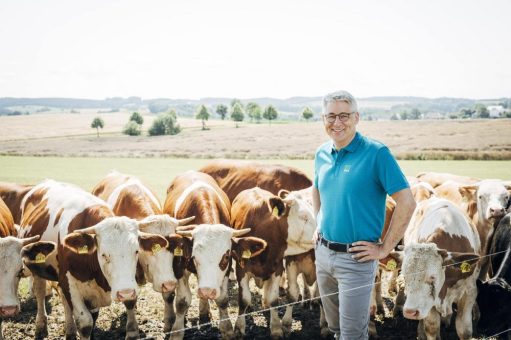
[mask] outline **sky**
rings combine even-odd
[[[511,0],[352,0],[189,0],[185,1],[169,0],[124,1],[102,0],[73,1],[65,0],[1,0],[0,8],[0,97],[64,97],[102,99],[107,97],[178,98],[198,99],[206,97],[249,98],[265,97],[286,98],[297,96],[320,96],[339,89],[347,90],[357,97],[386,96],[458,97],[475,99],[511,97]]]

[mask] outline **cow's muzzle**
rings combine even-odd
[[[125,289],[117,291],[116,297],[118,301],[122,302],[134,300],[137,298],[137,294],[135,290],[136,289]]]
[[[216,289],[206,288],[199,288],[198,290],[198,294],[200,298],[204,299],[208,299],[212,300],[216,299],[217,295],[217,291]]]
[[[18,314],[19,310],[18,306],[16,305],[12,306],[4,306],[0,307],[0,316],[5,317],[12,317]]]
[[[177,282],[175,281],[165,281],[167,282],[163,282],[161,287],[162,293],[164,293],[173,292],[176,288]]]
[[[418,309],[410,309],[406,308],[403,310],[403,314],[405,318],[414,320],[418,320],[420,315],[420,313]]]

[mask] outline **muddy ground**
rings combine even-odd
[[[149,285],[141,287],[137,308],[137,317],[141,338],[152,339],[166,339],[163,330],[163,301],[161,295],[153,291]],[[5,339],[12,339],[17,340],[33,338],[35,330],[36,301],[27,294],[22,294],[21,305],[22,312],[14,318],[3,321],[3,331]],[[378,315],[375,324],[380,339],[416,339],[417,322],[408,320],[402,317],[392,318],[390,314],[393,305],[391,297],[384,297],[385,305],[385,315]],[[115,303],[107,308],[101,308],[96,328],[93,332],[96,339],[124,339],[125,333],[126,317],[123,304]],[[321,339],[319,325],[319,310],[313,306],[297,304],[293,311],[293,326],[289,339]],[[251,282],[253,307],[251,315],[247,317],[247,334],[245,339],[269,339],[269,312],[253,312],[262,309],[260,290]],[[220,334],[215,322],[218,318],[218,312],[213,302],[212,307],[213,322],[209,325],[197,327],[199,323],[198,314],[198,301],[193,291],[192,305],[189,310],[186,325],[189,329],[185,332],[185,339],[220,339]],[[60,339],[64,337],[64,313],[58,297],[55,293],[47,302],[49,333],[48,339]],[[229,311],[232,319],[237,313],[237,286],[235,282],[230,282],[229,287],[230,304]],[[448,330],[442,330],[442,339],[458,339],[453,324]],[[27,287],[26,279],[22,279],[21,287]],[[286,298],[282,295],[280,303],[286,303]],[[474,334],[475,338],[486,338],[480,334]],[[196,287],[193,277],[191,287]],[[281,308],[281,316],[284,308]],[[325,339],[333,339],[332,336]]]

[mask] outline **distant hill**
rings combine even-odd
[[[126,98],[118,97],[107,98],[102,100],[94,99],[64,98],[16,98],[8,97],[0,98],[0,115],[16,113],[35,113],[48,108],[65,109],[76,109],[93,108],[116,111],[123,108],[133,110],[146,108],[155,113],[175,109],[182,116],[192,116],[198,105],[205,104],[213,114],[217,104],[230,105],[232,98],[218,98],[210,97],[198,99],[178,99],[164,98],[144,99],[134,96]],[[503,103],[511,103],[511,98],[504,98],[477,100],[473,99],[444,97],[432,98],[405,96],[376,96],[374,97],[359,98],[359,108],[363,116],[375,118],[389,118],[392,114],[410,110],[416,108],[425,114],[432,112],[444,115],[454,112],[458,112],[463,108],[471,108],[477,103],[488,105]],[[266,97],[259,98],[241,99],[241,103],[255,102],[262,106],[273,105],[279,110],[282,118],[296,119],[305,106],[309,106],[316,113],[321,112],[321,97],[293,97],[285,99],[281,99]]]

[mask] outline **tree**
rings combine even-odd
[[[133,112],[130,117],[129,120],[129,121],[133,121],[138,124],[141,125],[143,124],[144,120],[142,116],[137,112]]]
[[[201,119],[202,121],[202,130],[206,130],[206,126],[205,121],[207,121],[209,117],[209,112],[205,105],[200,105],[196,113],[195,119]]]
[[[489,112],[487,108],[484,104],[479,103],[474,106],[474,107],[477,117],[482,118],[489,118]]]
[[[459,116],[462,118],[471,118],[474,112],[474,111],[468,108],[462,108],[459,112]]]
[[[397,113],[393,113],[390,117],[390,120],[399,120],[399,115]]]
[[[246,106],[246,112],[249,118],[253,121],[255,120],[258,124],[262,118],[262,112],[261,108],[257,103],[253,102],[249,102]]]
[[[235,103],[235,104],[232,108],[231,115],[231,119],[235,121],[236,123],[236,128],[238,128],[238,122],[239,122],[243,121],[244,117],[243,109],[239,103]]]
[[[408,112],[405,110],[401,112],[400,115],[400,116],[402,120],[406,120],[410,117],[408,117]]]
[[[233,99],[232,99],[230,104],[231,108],[234,107],[234,106],[237,102],[241,107],[243,110],[244,106],[241,101],[240,99],[235,98]]]
[[[271,121],[276,119],[278,115],[278,113],[276,109],[271,105],[270,105],[266,107],[263,113],[263,118],[268,120],[270,125],[271,125]]]
[[[307,121],[311,118],[313,117],[314,113],[309,107],[305,107],[302,112],[302,117]]]
[[[134,121],[130,120],[124,127],[122,132],[127,135],[133,136],[137,136],[141,134],[141,125]]]
[[[153,102],[148,105],[148,107],[151,113],[159,113],[167,110],[168,109],[168,105],[163,103]]]
[[[226,115],[227,115],[228,109],[228,107],[227,106],[223,104],[218,104],[216,108],[216,113],[221,116],[221,119],[224,120]]]
[[[408,117],[408,118],[413,120],[417,120],[421,118],[421,111],[417,108],[413,108],[411,111],[409,116]]]
[[[148,132],[150,136],[165,135],[174,135],[180,132],[181,130],[180,126],[177,123],[177,118],[176,111],[172,110],[159,116],[153,121],[153,123]]]
[[[95,117],[92,122],[91,124],[91,128],[95,128],[97,131],[97,136],[99,139],[99,131],[100,127],[102,130],[104,127],[104,122],[102,118],[100,117]]]

